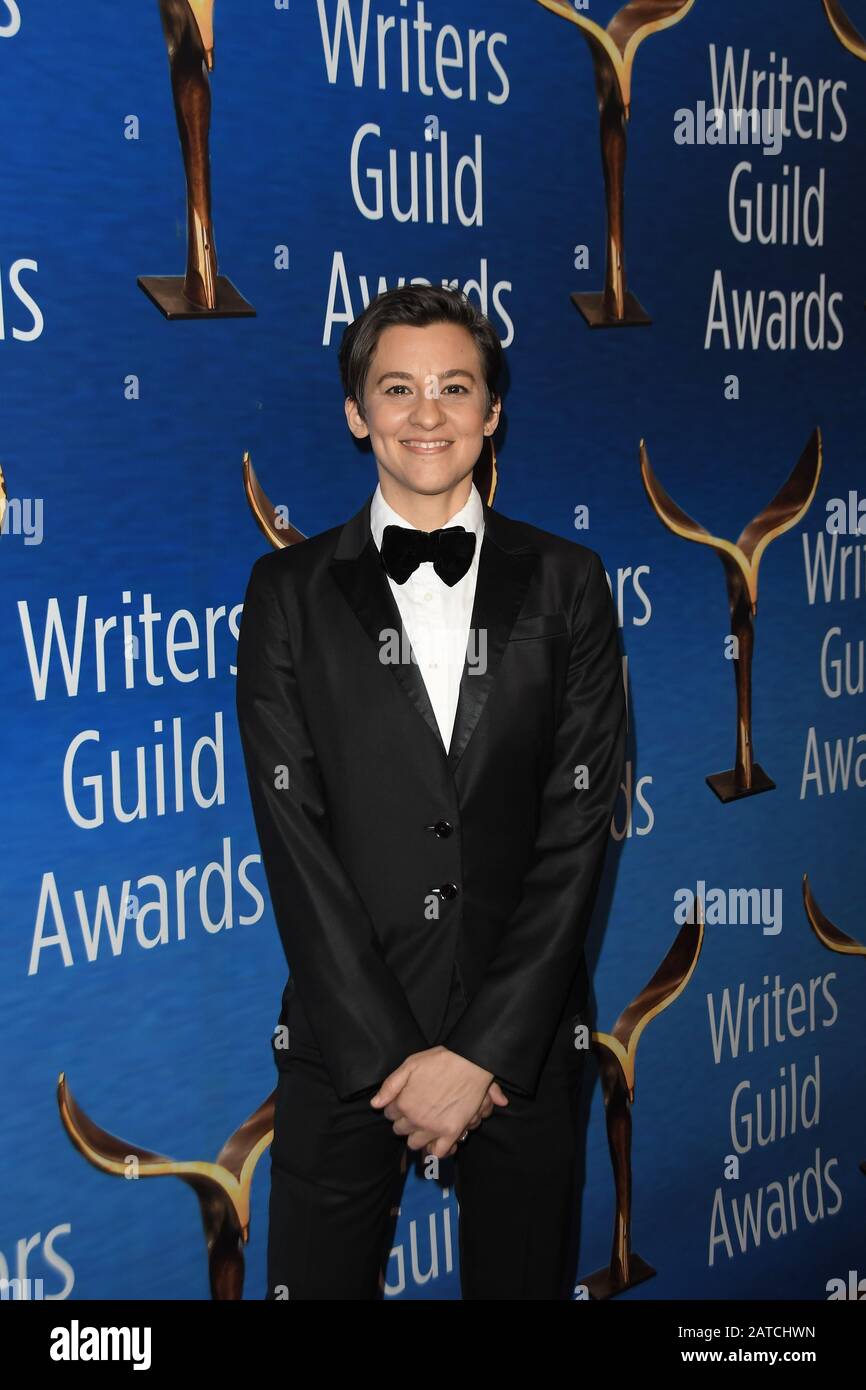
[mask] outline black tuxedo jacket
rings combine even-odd
[[[443,1043],[493,1073],[503,1085],[532,1097],[559,1022],[573,997],[624,761],[625,703],[615,610],[600,558],[590,549],[487,508],[471,628],[486,631],[486,671],[464,669],[451,747],[445,750],[417,663],[387,664],[379,657],[389,632],[408,642],[369,525],[370,498],[348,523],[256,560],[247,587],[237,652],[237,712],[253,810],[273,909],[298,1000],[341,1100],[371,1091],[411,1053],[431,1047],[446,1010],[455,959],[469,1004]]]

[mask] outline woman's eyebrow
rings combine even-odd
[[[473,373],[467,369],[453,368],[441,373],[433,375],[438,375],[440,379],[445,379],[460,375],[465,376],[474,382],[475,378]],[[402,371],[393,370],[384,373],[377,379],[376,384],[377,386],[386,379],[391,378],[398,378],[404,380],[413,380],[413,374]]]

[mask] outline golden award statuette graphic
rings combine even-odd
[[[819,907],[813,895],[807,874],[804,874],[802,883],[804,903],[807,919],[816,937],[826,949],[840,954],[866,957],[866,945],[847,935],[825,916]],[[862,1173],[866,1176],[866,1159],[859,1166]]]
[[[259,528],[274,548],[279,549],[306,539],[298,529],[289,524],[287,511],[271,503],[258,480],[248,450],[243,455],[243,481],[248,503]],[[491,438],[487,436],[473,471],[473,481],[484,501],[492,506],[498,480],[495,449]]]
[[[842,45],[859,60],[866,62],[866,39],[853,24],[841,4],[836,0],[822,0],[822,5],[834,34]]]
[[[733,664],[737,701],[737,734],[735,768],[705,777],[708,784],[721,801],[725,803],[776,788],[774,782],[754,759],[752,732],[752,662],[760,559],[770,542],[799,523],[809,509],[815,495],[822,469],[822,444],[820,428],[815,430],[793,471],[770,503],[746,525],[736,542],[712,535],[673,501],[652,470],[643,439],[640,443],[640,473],[651,505],[662,523],[679,538],[709,546],[719,555],[725,572],[731,620],[731,633],[736,640]]]
[[[866,61],[866,41],[853,24],[842,5],[836,0],[822,0],[822,5],[834,33],[841,44],[851,53],[862,61]]]
[[[646,326],[652,322],[646,311],[626,286],[624,243],[624,180],[631,101],[632,73],[636,51],[644,39],[683,20],[696,0],[633,0],[618,11],[605,29],[574,9],[570,0],[536,0],[548,10],[576,25],[588,44],[592,58],[600,123],[601,150],[605,189],[607,224],[605,288],[602,292],[574,293],[570,297],[590,328]]]
[[[245,450],[242,463],[244,488],[250,508],[259,527],[274,549],[280,549],[307,539],[305,535],[289,523],[286,509],[275,507],[270,501],[261,486],[256,475],[249,452]]]
[[[174,103],[186,178],[187,200],[187,264],[185,276],[139,276],[137,283],[168,320],[255,316],[256,312],[225,275],[218,275],[211,202],[209,141],[211,94],[208,73],[214,69],[213,0],[158,0],[168,57]]]
[[[620,1015],[611,1033],[593,1032],[591,1041],[598,1057],[604,1098],[607,1133],[614,1178],[616,1205],[612,1251],[609,1265],[578,1281],[595,1301],[610,1298],[652,1277],[657,1271],[631,1249],[632,1185],[631,1151],[632,1111],[635,1094],[635,1066],[638,1041],[648,1023],[667,1008],[685,989],[695,969],[702,947],[704,931],[703,902],[699,897],[695,903],[695,922],[683,925],[666,957],[648,984]]]
[[[93,1165],[104,1172],[129,1179],[176,1176],[189,1185],[198,1197],[207,1246],[211,1294],[213,1300],[241,1300],[244,1278],[243,1245],[249,1238],[251,1184],[257,1162],[272,1140],[275,1092],[227,1139],[215,1161],[177,1161],[126,1141],[98,1127],[77,1104],[70,1091],[64,1072],[58,1078],[57,1097],[62,1123],[74,1147]]]

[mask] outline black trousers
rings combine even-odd
[[[278,1080],[271,1162],[266,1299],[371,1300],[379,1297],[394,1224],[392,1209],[399,1203],[406,1138],[394,1134],[391,1123],[364,1098],[345,1102],[336,1096],[308,1026],[293,1027],[291,1004],[288,1014],[290,1048],[277,1053]],[[462,1299],[566,1299],[570,1297],[569,1234],[575,1197],[575,1166],[579,1097],[585,1053],[575,1050],[571,1015],[562,1018],[532,1101],[506,1089],[510,1105],[498,1108],[471,1133],[452,1159],[439,1161],[444,1174],[451,1171],[459,1209],[458,1238]],[[448,1007],[440,1033],[443,1038],[466,1004],[456,967]]]

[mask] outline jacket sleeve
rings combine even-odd
[[[273,910],[286,958],[336,1092],[343,1101],[375,1089],[409,1054],[429,1048],[399,983],[386,962],[369,914],[332,844],[326,798],[299,695],[286,620],[273,580],[272,554],[254,563],[245,596],[237,653],[237,717],[253,811]]]
[[[533,863],[524,880],[520,902],[504,928],[480,986],[443,1044],[493,1073],[495,1079],[532,1098],[583,952],[624,764],[626,713],[615,609],[600,557],[593,552],[573,617],[566,688],[556,733],[550,771],[543,787]],[[576,769],[585,765],[587,785],[581,790]]]

